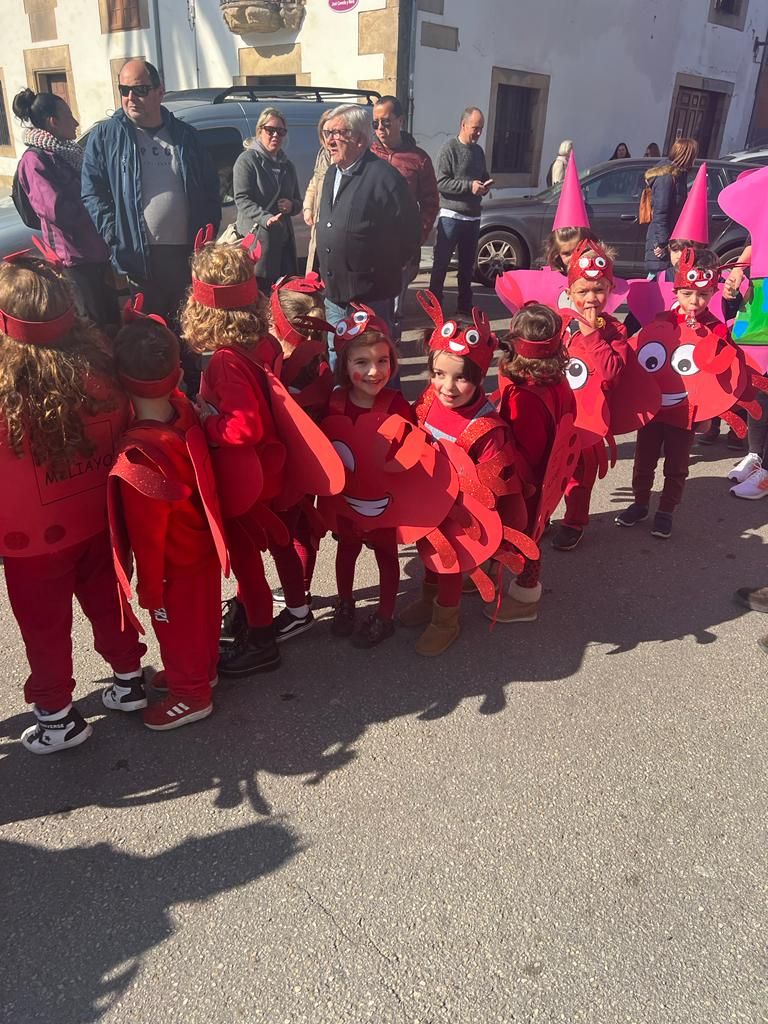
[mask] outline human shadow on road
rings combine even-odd
[[[97,688],[77,704],[94,722],[94,736],[80,748],[52,758],[31,758],[17,742],[29,714],[15,716],[1,723],[0,762],[1,822],[62,813],[84,805],[119,807],[149,804],[210,791],[215,807],[228,808],[247,802],[260,815],[272,812],[261,782],[269,776],[299,777],[307,787],[328,782],[335,773],[352,766],[368,728],[407,716],[426,721],[443,718],[469,699],[476,699],[480,714],[502,713],[519,682],[546,684],[578,674],[585,656],[617,657],[644,644],[662,644],[687,638],[698,645],[715,642],[717,627],[742,614],[730,595],[738,585],[765,583],[764,544],[751,530],[763,524],[765,512],[761,504],[731,499],[724,480],[698,477],[690,481],[670,542],[651,538],[649,521],[628,531],[613,524],[613,515],[631,499],[620,486],[611,495],[616,510],[594,516],[580,547],[569,553],[554,552],[544,538],[543,580],[545,591],[538,622],[490,627],[478,596],[466,598],[462,611],[463,635],[444,657],[420,659],[412,650],[418,632],[399,629],[395,637],[370,652],[361,652],[328,634],[327,613],[309,634],[284,645],[284,664],[278,673],[218,686],[214,716],[202,724],[171,733],[148,733],[137,716],[105,715]],[[421,570],[411,556],[402,589],[410,594],[420,585]]]
[[[6,939],[0,964],[1,1020],[21,1024],[85,1023],[97,1021],[118,1001],[140,969],[145,953],[174,936],[175,929],[169,911],[178,903],[205,900],[255,880],[280,868],[301,849],[295,835],[283,824],[276,820],[259,822],[202,838],[191,837],[168,851],[149,857],[131,855],[106,843],[61,850],[43,848],[16,842],[0,841],[0,890]]]

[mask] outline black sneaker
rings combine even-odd
[[[272,625],[265,627],[250,627],[242,644],[234,645],[220,656],[218,667],[218,674],[224,678],[237,678],[261,672],[271,671],[279,667],[281,658],[275,639]]]
[[[286,606],[273,621],[275,640],[279,643],[305,632],[313,627],[315,621],[311,609],[303,616],[295,616]]]
[[[50,713],[35,706],[34,711],[36,720],[35,724],[25,729],[21,736],[22,745],[33,754],[49,754],[80,745],[92,734],[92,727],[72,704],[59,711]]]
[[[143,675],[129,680],[122,680],[113,676],[113,683],[102,691],[102,702],[107,709],[130,712],[146,708],[148,703],[144,686],[144,679]]]
[[[720,436],[720,426],[719,422],[716,426],[712,426],[697,437],[698,444],[709,446],[714,445]]]
[[[558,529],[552,541],[552,547],[557,550],[566,551],[576,548],[582,538],[584,532],[582,528],[561,525]]]
[[[392,636],[395,630],[393,619],[384,619],[373,613],[364,621],[351,640],[352,646],[362,649],[372,648]]]
[[[672,531],[672,514],[667,512],[657,511],[654,518],[653,526],[651,532],[652,536],[662,539],[670,539]]]
[[[334,609],[331,631],[332,635],[339,637],[348,637],[353,634],[355,626],[355,605],[354,601],[339,600]]]
[[[244,605],[235,597],[222,602],[222,616],[220,638],[220,645],[229,646],[238,642],[247,630],[247,618]]]
[[[632,527],[648,518],[648,507],[633,503],[626,509],[615,517],[615,523],[620,526],[625,527]]]

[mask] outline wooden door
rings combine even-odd
[[[665,152],[669,152],[671,146],[678,138],[695,138],[699,144],[699,157],[709,156],[719,96],[712,92],[681,86],[678,91],[674,108],[672,114]]]
[[[63,100],[71,107],[67,76],[65,72],[40,72],[37,74],[38,86],[38,91],[51,92]]]

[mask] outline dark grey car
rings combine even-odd
[[[638,224],[637,216],[645,171],[659,161],[643,159],[628,159],[602,163],[582,172],[580,177],[591,223],[598,236],[617,250],[617,273],[624,278],[645,275],[644,248],[647,225]],[[557,185],[532,196],[509,198],[491,198],[483,203],[480,235],[476,260],[476,276],[479,281],[491,286],[497,275],[505,271],[541,265],[545,241],[551,229],[561,188]],[[734,181],[738,174],[759,163],[707,160],[709,212],[711,246],[723,261],[734,258],[741,252],[746,240],[745,228],[727,218],[717,205],[717,197],[722,188]],[[699,161],[690,172],[689,185],[695,175]]]

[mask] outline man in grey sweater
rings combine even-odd
[[[477,107],[469,107],[463,113],[458,137],[447,141],[439,154],[436,174],[441,206],[439,211],[430,288],[442,304],[444,281],[454,250],[458,248],[458,299],[456,312],[468,315],[472,307],[472,282],[476,247],[479,234],[481,202],[493,183],[488,174],[484,151],[477,143],[484,128],[484,116]]]

